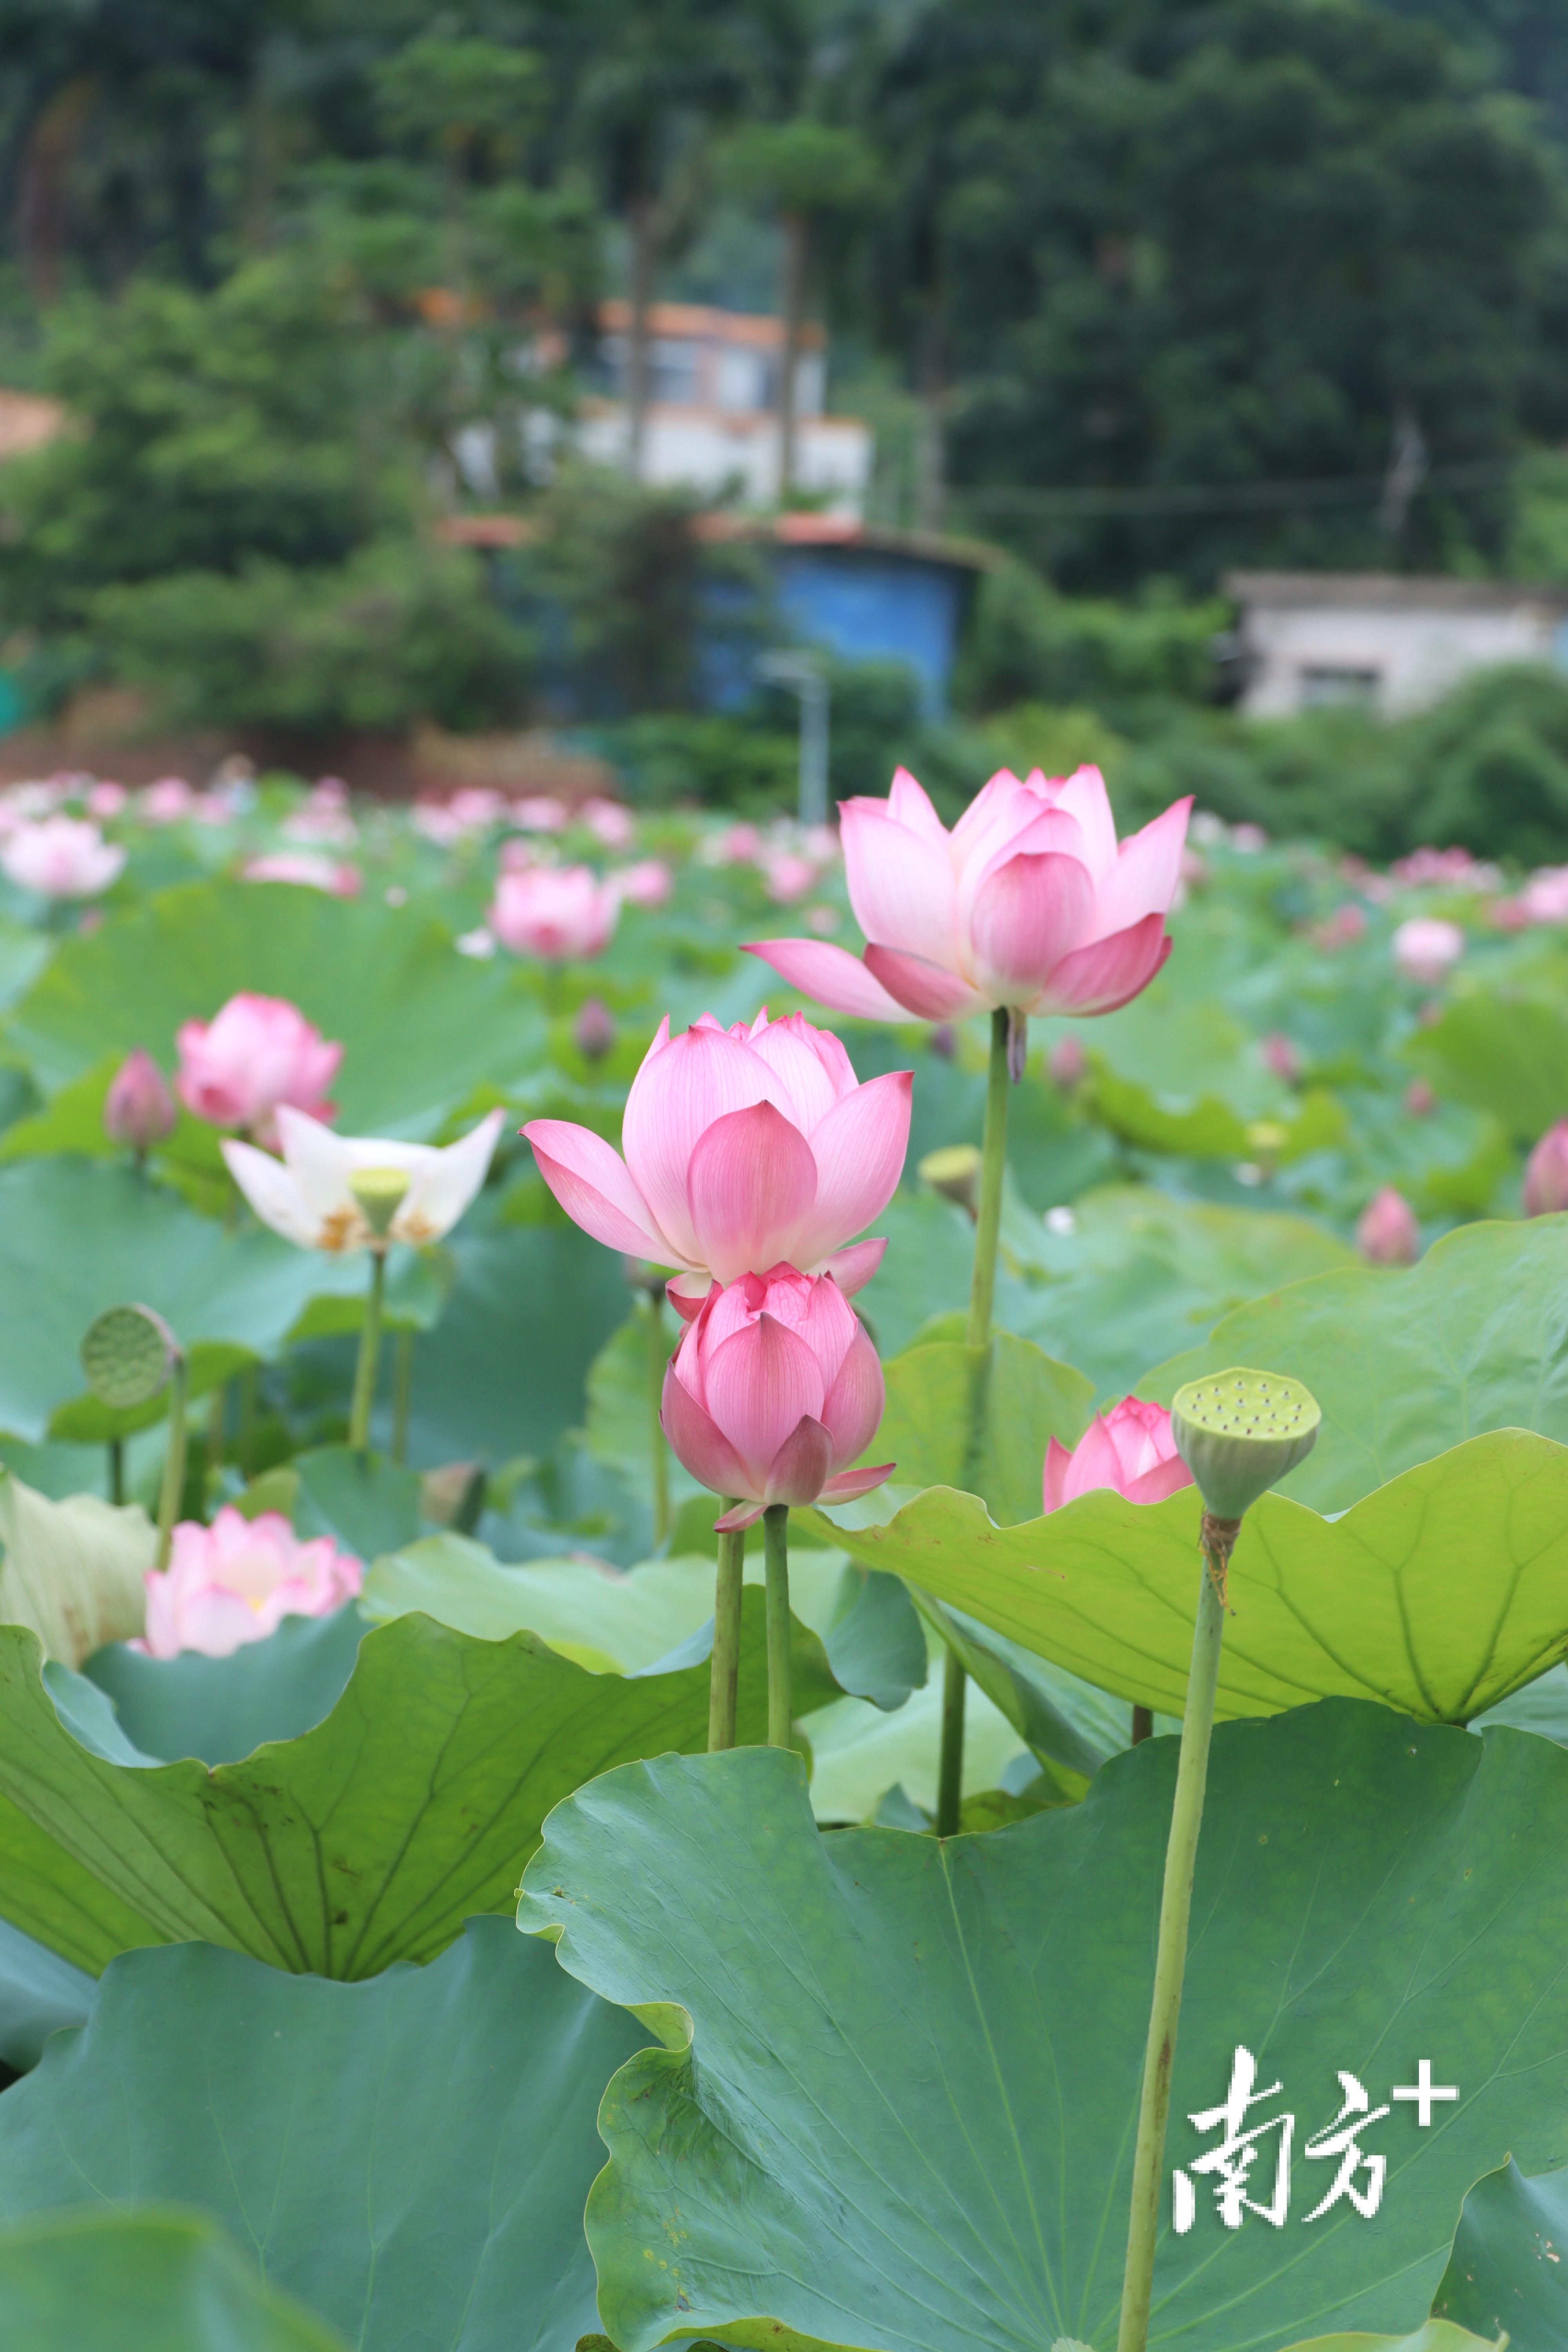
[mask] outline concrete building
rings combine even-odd
[[[1329,704],[1352,704],[1393,718],[1430,706],[1475,669],[1501,664],[1540,662],[1568,664],[1568,591],[1497,581],[1381,574],[1238,572],[1225,575],[1221,587],[1239,606],[1240,708],[1249,716],[1279,717]]]

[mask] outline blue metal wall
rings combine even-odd
[[[895,660],[904,663],[920,680],[922,715],[930,719],[943,716],[969,582],[962,568],[926,559],[842,547],[781,548],[778,554],[778,603],[781,615],[800,640],[821,646],[846,661]]]

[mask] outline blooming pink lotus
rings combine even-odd
[[[241,869],[242,879],[256,883],[269,882],[309,887],[343,898],[355,898],[363,887],[360,869],[352,862],[337,860],[308,850],[286,850],[268,852],[247,860]]]
[[[674,876],[668,864],[660,858],[639,860],[612,876],[610,887],[616,890],[622,902],[646,908],[656,908],[668,903],[674,891]]]
[[[586,959],[600,954],[614,934],[620,909],[620,897],[614,885],[603,882],[586,866],[556,867],[531,865],[501,872],[487,919],[491,932],[514,952],[537,956],[551,961]]]
[[[110,887],[124,867],[127,852],[122,846],[106,843],[96,823],[56,814],[16,828],[0,848],[0,865],[13,883],[54,899],[75,900],[95,897]]]
[[[747,1275],[725,1288],[715,1284],[695,1321],[689,1327],[666,1373],[660,1418],[665,1435],[683,1465],[710,1490],[740,1502],[715,1523],[721,1532],[750,1526],[769,1505],[848,1500],[881,1484],[895,1465],[847,1469],[874,1436],[885,1406],[882,1370],[868,1334],[831,1276],[809,1277],[782,1264],[764,1276]]]
[[[1358,1221],[1355,1230],[1356,1244],[1364,1259],[1373,1265],[1411,1265],[1420,1256],[1420,1230],[1411,1205],[1396,1189],[1385,1185],[1374,1195]]]
[[[360,1559],[338,1550],[330,1537],[300,1541],[283,1515],[265,1512],[251,1519],[226,1506],[209,1527],[185,1521],[174,1528],[171,1561],[166,1572],[146,1571],[146,1636],[130,1645],[160,1659],[190,1650],[218,1657],[273,1633],[286,1616],[322,1617],[359,1594],[364,1576]]]
[[[212,1125],[242,1129],[263,1144],[275,1141],[275,1113],[286,1103],[320,1118],[333,1116],[333,1107],[324,1099],[342,1058],[342,1045],[325,1040],[293,1003],[243,992],[230,999],[210,1024],[187,1021],[177,1031],[179,1059],[176,1091],[191,1111]]]
[[[665,1019],[632,1084],[623,1119],[624,1160],[601,1136],[554,1118],[534,1120],[521,1129],[555,1198],[577,1223],[610,1248],[683,1271],[668,1293],[682,1314],[696,1314],[711,1278],[726,1284],[786,1262],[809,1273],[830,1271],[845,1295],[862,1287],[878,1267],[886,1244],[876,1239],[847,1245],[886,1205],[900,1180],[908,1141],[913,1075],[891,1072],[859,1085],[840,1040],[796,1015],[771,1024],[764,1008],[752,1025],[725,1030],[710,1013],[674,1038]]]
[[[1394,960],[1402,975],[1423,985],[1435,986],[1442,982],[1465,951],[1466,935],[1458,925],[1444,919],[1415,917],[1397,926],[1391,942]]]
[[[104,1129],[110,1139],[143,1153],[169,1136],[176,1122],[176,1111],[173,1097],[159,1067],[144,1049],[137,1047],[127,1057],[109,1087],[103,1111]]]
[[[1532,1150],[1526,1163],[1522,1185],[1522,1204],[1527,1216],[1560,1213],[1568,1208],[1568,1119],[1559,1119],[1542,1136]]]
[[[1190,800],[1183,800],[1121,845],[1100,771],[1084,767],[1064,782],[1001,772],[988,782],[950,835],[918,782],[900,768],[886,802],[862,797],[841,804],[842,839],[850,902],[868,942],[863,960],[821,940],[773,940],[750,948],[796,988],[841,1012],[881,1020],[950,1019],[1003,1006],[1026,1013],[1100,1013],[1126,1003],[1151,982],[1170,950],[1163,922],[1176,891]]]
[[[1043,1508],[1047,1515],[1091,1489],[1113,1489],[1133,1504],[1153,1503],[1193,1483],[1191,1473],[1176,1451],[1168,1411],[1160,1405],[1127,1396],[1108,1413],[1096,1415],[1076,1447],[1069,1451],[1053,1436],[1047,1448],[1043,1473]]]
[[[584,801],[577,812],[577,819],[606,848],[619,852],[628,849],[636,838],[636,824],[631,814],[623,804],[602,795],[593,795]]]

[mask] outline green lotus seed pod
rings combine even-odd
[[[410,1178],[406,1171],[395,1168],[369,1168],[357,1171],[350,1179],[350,1189],[375,1239],[384,1242],[390,1233],[392,1223],[410,1187]]]
[[[1239,1367],[1185,1384],[1172,1402],[1172,1435],[1210,1513],[1221,1520],[1237,1521],[1264,1492],[1275,1486],[1313,1448],[1321,1421],[1320,1408],[1307,1388],[1287,1376]]]
[[[167,1324],[152,1309],[141,1305],[125,1305],[108,1309],[95,1319],[82,1340],[80,1357],[89,1385],[99,1400],[118,1410],[130,1410],[148,1402],[166,1387],[181,1353]]]

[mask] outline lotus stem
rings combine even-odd
[[[124,1443],[122,1438],[116,1437],[109,1440],[107,1444],[109,1499],[116,1507],[124,1503]]]
[[[370,1420],[376,1383],[385,1280],[385,1250],[378,1247],[371,1252],[372,1271],[357,1358],[348,1438],[350,1448],[362,1452],[368,1450]]]
[[[986,1348],[991,1337],[1005,1154],[1013,1015],[1004,1007],[994,1010],[976,1214],[973,1264],[966,1333],[970,1348]],[[950,1647],[945,1658],[936,1825],[940,1836],[957,1833],[963,1792],[963,1767],[967,1677],[955,1654]],[[979,1457],[981,1432],[979,1422],[988,1397],[989,1382],[976,1381],[966,1455],[972,1461]]]
[[[660,1419],[664,1379],[668,1362],[661,1297],[656,1289],[648,1292],[647,1385],[653,1497],[653,1533],[656,1549],[665,1546],[670,1532],[670,1508],[668,1457]]]
[[[220,1381],[213,1391],[209,1403],[205,1454],[205,1468],[209,1473],[220,1466],[224,1454],[227,1394],[227,1383]]]
[[[1203,1811],[1225,1616],[1225,1582],[1236,1523],[1216,1520],[1205,1510],[1202,1525],[1203,1560],[1159,1925],[1153,1990],[1136,2144],[1127,2253],[1117,2352],[1146,2352],[1174,2051],[1184,1971],[1195,1857]]]
[[[719,1535],[713,1640],[710,1670],[709,1752],[731,1748],[735,1743],[739,1659],[746,1529]],[[725,1510],[735,1507],[733,1500],[726,1500]]]
[[[168,1569],[171,1555],[173,1533],[184,1491],[186,1446],[187,1370],[184,1354],[176,1354],[172,1366],[169,1389],[168,1435],[159,1506],[155,1568],[161,1573]]]
[[[768,1746],[786,1748],[791,1746],[792,1708],[787,1539],[788,1505],[770,1505],[763,1513],[766,1591],[766,1624],[768,1678]]]
[[[1131,1710],[1131,1745],[1141,1744],[1152,1736],[1152,1709],[1134,1704]]]
[[[254,1475],[256,1433],[259,1396],[259,1366],[252,1361],[239,1376],[239,1425],[237,1440],[238,1467],[247,1482]]]
[[[395,1354],[393,1425],[390,1458],[395,1465],[402,1466],[406,1459],[411,1405],[415,1331],[412,1328],[405,1328],[397,1333]]]

